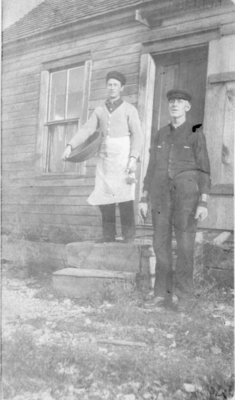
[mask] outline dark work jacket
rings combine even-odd
[[[152,204],[154,204],[156,197],[162,197],[162,191],[169,182],[180,177],[191,175],[191,179],[195,179],[199,189],[200,194],[204,193],[208,194],[210,190],[210,166],[205,137],[201,128],[198,129],[193,132],[193,127],[187,121],[176,129],[170,124],[160,129],[156,135],[151,146],[149,163],[144,181],[144,185],[143,189],[149,192]]]

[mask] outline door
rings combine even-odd
[[[152,134],[169,122],[168,104],[166,96],[167,91],[173,88],[183,88],[191,93],[192,97],[192,107],[188,114],[187,118],[194,124],[198,124],[203,122],[207,72],[207,48],[203,47],[170,53],[162,55],[158,55],[154,57],[156,68],[156,72],[154,98],[153,111]]]
[[[142,183],[145,176],[149,158],[149,149],[151,140],[158,130],[165,125],[169,123],[168,102],[166,96],[167,91],[173,88],[183,88],[192,94],[192,107],[188,114],[188,118],[192,124],[203,124],[207,73],[207,63],[208,51],[206,46],[196,48],[157,55],[143,54],[142,59],[142,70],[145,71],[145,80],[140,73],[141,80],[145,83],[145,92],[140,90],[139,105],[141,119],[145,136],[144,143],[144,150],[141,162],[140,185],[140,194],[142,191]],[[154,89],[152,97],[149,83],[154,83]],[[151,218],[149,217],[147,222],[151,224]],[[151,116],[149,111],[151,107]]]

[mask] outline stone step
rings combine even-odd
[[[134,282],[136,278],[136,274],[132,272],[112,271],[108,270],[94,269],[70,268],[64,268],[53,273],[53,288],[60,294],[70,297],[75,298],[79,298],[88,296],[92,296],[93,293],[100,293],[105,290],[106,283],[113,281],[117,282],[126,281],[132,281]]]
[[[135,272],[139,272],[140,256],[140,244],[136,243],[120,243],[116,242],[106,243],[97,243],[90,241],[86,241],[82,242],[72,243],[66,245],[67,260],[68,266],[86,269],[97,269],[117,271]]]

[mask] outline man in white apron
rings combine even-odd
[[[115,214],[116,204],[118,204],[120,213],[122,235],[124,241],[132,241],[135,236],[134,202],[135,196],[135,181],[132,177],[136,169],[136,163],[140,155],[142,136],[141,126],[137,110],[135,107],[121,98],[126,80],[125,76],[121,73],[117,71],[111,71],[106,75],[107,99],[104,104],[96,108],[88,121],[82,127],[67,145],[63,155],[63,159],[68,158],[72,150],[83,142],[97,130],[101,131],[103,137],[98,156],[98,160],[96,170],[95,187],[88,199],[89,204],[99,206],[102,216],[102,227],[103,235],[100,242],[110,242],[115,241],[116,231],[116,219]]]

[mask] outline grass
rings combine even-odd
[[[166,358],[161,358],[158,352],[150,348],[133,351],[126,348],[112,357],[107,353],[100,353],[99,348],[94,344],[78,345],[74,346],[66,345],[59,347],[55,345],[50,345],[37,346],[30,335],[23,331],[17,332],[15,338],[4,345],[3,350],[5,387],[4,392],[5,399],[10,399],[18,393],[29,391],[35,392],[50,387],[52,396],[58,399],[65,398],[67,388],[71,386],[89,390],[95,382],[104,387],[117,387],[121,384],[134,382],[140,382],[140,394],[147,390],[154,393],[160,389],[154,386],[156,379],[160,382],[160,387],[166,387],[168,392],[173,393],[182,388],[184,382],[191,382],[199,386],[198,394],[194,393],[190,399],[226,399],[232,392],[233,381],[231,375],[227,376],[223,373],[225,365],[221,362],[216,363],[214,358],[199,360],[185,358],[179,351],[169,352]],[[218,397],[220,394],[227,397]],[[5,368],[10,365],[11,369]],[[13,378],[17,376],[17,380]]]
[[[43,277],[42,281],[37,280],[28,285],[38,288],[35,295],[36,299],[45,301],[48,308],[48,318],[38,316],[26,318],[14,331],[10,338],[3,338],[3,395],[5,400],[15,400],[20,394],[24,400],[32,400],[34,394],[38,393],[37,400],[47,400],[47,392],[50,400],[122,400],[126,394],[134,394],[137,400],[143,400],[147,392],[150,400],[157,400],[160,391],[164,396],[164,400],[219,400],[230,399],[233,394],[233,327],[224,325],[224,317],[229,318],[228,311],[232,305],[231,291],[212,286],[201,289],[199,299],[185,302],[178,313],[153,309],[145,309],[142,297],[133,284],[124,281],[121,285],[113,282],[105,287],[105,291],[95,298],[88,298],[80,300],[71,300],[71,308],[79,311],[80,306],[84,306],[84,313],[70,313],[69,307],[55,318],[51,327],[45,323],[52,321],[50,310],[51,301],[57,301],[57,307],[63,307],[63,299],[56,296],[47,280]],[[145,343],[145,347],[131,346],[115,346],[109,341],[113,339]],[[39,341],[38,333],[46,327],[50,340]],[[183,388],[185,383],[193,385],[194,390],[191,394]],[[215,310],[222,304],[225,310],[215,317]],[[53,339],[55,332],[59,340]],[[107,340],[101,343],[99,339]]]

